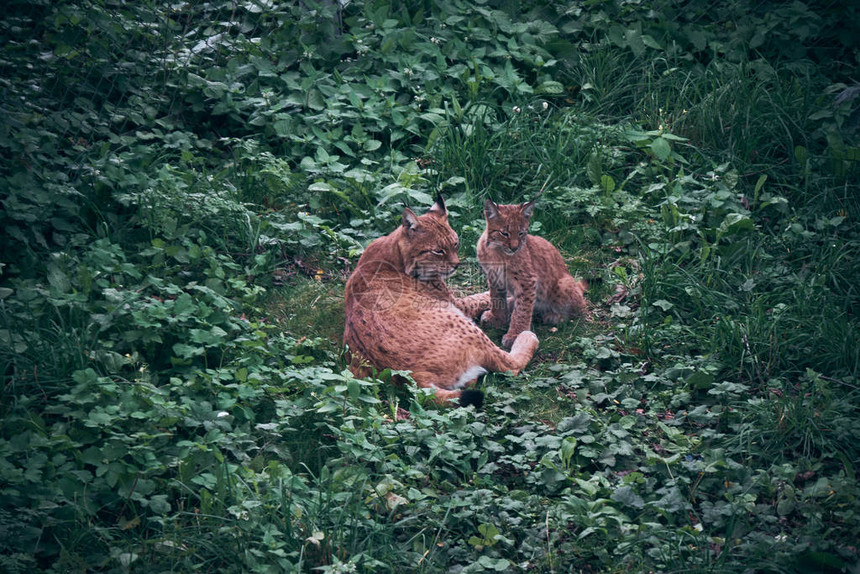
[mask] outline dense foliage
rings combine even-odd
[[[12,0],[0,17],[0,563],[2,571],[433,572],[856,571],[860,558],[860,492],[856,479],[860,439],[860,252],[858,174],[860,155],[860,7],[841,2],[715,2],[426,0],[418,2]],[[542,348],[524,375],[486,377],[484,410],[435,407],[420,391],[350,376],[341,357],[342,282],[369,239],[392,230],[404,204],[423,208],[441,190],[468,257],[482,228],[481,200],[519,201],[531,198],[548,181],[531,229],[558,244],[574,271],[589,280],[598,320],[538,330]],[[456,283],[464,290],[481,289],[481,275],[462,273]]]

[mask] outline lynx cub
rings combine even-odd
[[[477,248],[478,259],[487,277],[492,303],[491,309],[483,313],[481,322],[497,328],[509,325],[507,333],[503,336],[502,344],[506,347],[511,345],[519,333],[530,330],[533,312],[537,313],[545,323],[557,323],[576,314],[588,317],[589,313],[584,295],[586,283],[572,278],[558,250],[542,237],[528,235],[529,221],[534,208],[534,201],[516,205],[498,205],[490,200],[485,200],[486,229],[479,240]]]
[[[413,378],[420,387],[434,389],[437,403],[460,399],[461,403],[480,403],[482,395],[476,391],[463,391],[475,382],[478,376],[489,371],[512,371],[515,375],[530,361],[538,345],[538,338],[527,329],[511,340],[513,345],[510,354],[497,347],[469,317],[476,317],[488,309],[490,301],[485,292],[457,300],[443,282],[459,264],[457,235],[448,223],[446,208],[440,196],[428,213],[418,216],[407,207],[402,213],[402,225],[389,235],[376,239],[364,251],[345,287],[345,322],[344,341],[349,350],[351,370],[358,376],[367,376],[374,369],[411,370]]]

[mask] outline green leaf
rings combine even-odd
[[[700,51],[704,50],[707,46],[708,41],[706,36],[703,30],[697,28],[693,30],[691,26],[690,29],[686,31],[686,35],[687,39],[691,42],[695,50]]]
[[[315,182],[308,186],[308,191],[321,192],[329,192],[333,190],[332,186],[325,182]]]
[[[354,379],[350,379],[347,384],[347,391],[350,398],[354,399],[358,397],[361,393],[361,389],[358,380]]]
[[[321,92],[317,89],[311,89],[307,95],[307,99],[306,102],[309,108],[318,111],[323,111],[326,107],[326,103],[325,98]]]
[[[574,455],[577,444],[577,441],[575,437],[566,437],[563,442],[559,451],[563,465],[564,464],[567,468],[570,464],[571,460]]]
[[[802,146],[796,146],[794,150],[794,154],[795,160],[804,167],[808,159],[808,152],[806,147]]]
[[[551,80],[553,81],[546,81],[542,83],[536,88],[535,92],[538,94],[548,94],[555,95],[564,93],[564,88],[563,84],[557,81]]]
[[[629,47],[636,57],[639,57],[643,55],[645,51],[645,44],[642,38],[641,30],[635,28],[631,28],[624,31],[625,44]]]
[[[624,505],[639,509],[645,508],[645,500],[638,494],[635,491],[632,486],[621,486],[616,489],[611,496],[611,499]]]
[[[603,174],[600,179],[600,186],[602,191],[607,194],[611,194],[616,188],[616,184],[614,178],[607,174]]]
[[[493,558],[489,556],[483,555],[478,558],[477,564],[485,570],[493,570],[501,572],[510,571],[511,563],[507,559],[501,558]]]
[[[671,147],[667,139],[661,137],[657,137],[650,143],[650,148],[654,154],[659,160],[664,161],[670,157],[671,153]]]
[[[276,135],[280,137],[287,137],[291,134],[291,130],[292,124],[289,120],[282,119],[274,122],[272,125]]]
[[[87,426],[106,426],[110,424],[114,421],[115,417],[106,412],[100,411],[93,411],[88,415],[87,422]]]
[[[590,181],[595,186],[600,186],[603,173],[601,156],[598,151],[595,151],[590,154],[586,167],[586,174]]]
[[[700,371],[696,371],[686,378],[686,383],[695,389],[700,390],[709,388],[713,385],[715,378],[713,375]]]
[[[639,421],[639,417],[635,415],[625,415],[619,420],[619,424],[623,429],[628,430],[632,429]]]
[[[718,230],[720,236],[734,234],[744,232],[753,231],[755,227],[753,220],[744,214],[738,213],[729,213],[721,224]]]
[[[95,466],[99,465],[105,462],[105,457],[101,449],[94,447],[90,447],[81,452],[80,457],[81,462]]]
[[[754,201],[758,201],[760,191],[769,176],[767,174],[763,174],[759,176],[759,177],[754,188]]]
[[[49,284],[60,293],[68,292],[71,288],[71,283],[67,274],[59,268],[59,266],[54,263],[50,263],[47,268],[47,276]]]
[[[186,359],[191,357],[200,356],[205,354],[205,348],[201,346],[193,346],[182,343],[177,343],[173,345],[173,351],[177,357]]]
[[[794,511],[796,505],[793,499],[783,498],[778,502],[777,507],[777,514],[780,516],[786,516],[790,514]]]
[[[168,494],[154,494],[146,501],[146,505],[156,514],[165,515],[169,513],[171,509],[171,505],[168,501]]]
[[[650,35],[644,33],[641,38],[644,45],[650,48],[657,50],[663,50],[662,45]]]

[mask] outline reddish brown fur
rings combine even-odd
[[[449,225],[444,204],[440,198],[429,212],[419,217],[408,208],[403,211],[402,225],[389,235],[373,241],[364,252],[346,285],[345,294],[346,324],[343,338],[350,352],[350,368],[356,376],[368,376],[373,369],[411,370],[413,378],[420,387],[434,389],[437,402],[460,398],[462,388],[473,384],[482,371],[512,371],[515,375],[529,362],[538,345],[537,337],[531,332],[523,332],[513,344],[512,352],[508,353],[496,346],[470,318],[476,318],[489,307],[489,299],[485,293],[457,300],[443,281],[459,265],[457,235]]]
[[[485,205],[486,228],[479,240],[477,250],[479,261],[487,277],[493,307],[482,315],[481,322],[497,328],[508,325],[508,330],[502,340],[503,346],[511,345],[519,333],[530,330],[534,312],[546,323],[557,323],[574,315],[590,316],[584,295],[586,283],[572,278],[559,251],[544,238],[528,235],[529,222],[534,206],[534,201],[518,205],[498,205],[487,199]]]

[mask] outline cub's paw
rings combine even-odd
[[[504,326],[506,322],[504,317],[497,314],[492,311],[494,310],[486,310],[481,316],[480,320],[481,324],[493,328],[499,328]]]
[[[515,333],[507,332],[502,338],[502,346],[506,348],[511,348],[514,343],[518,337],[519,333]]]
[[[492,302],[488,291],[457,299],[454,304],[468,317],[473,320],[478,320],[484,312],[490,309]]]

